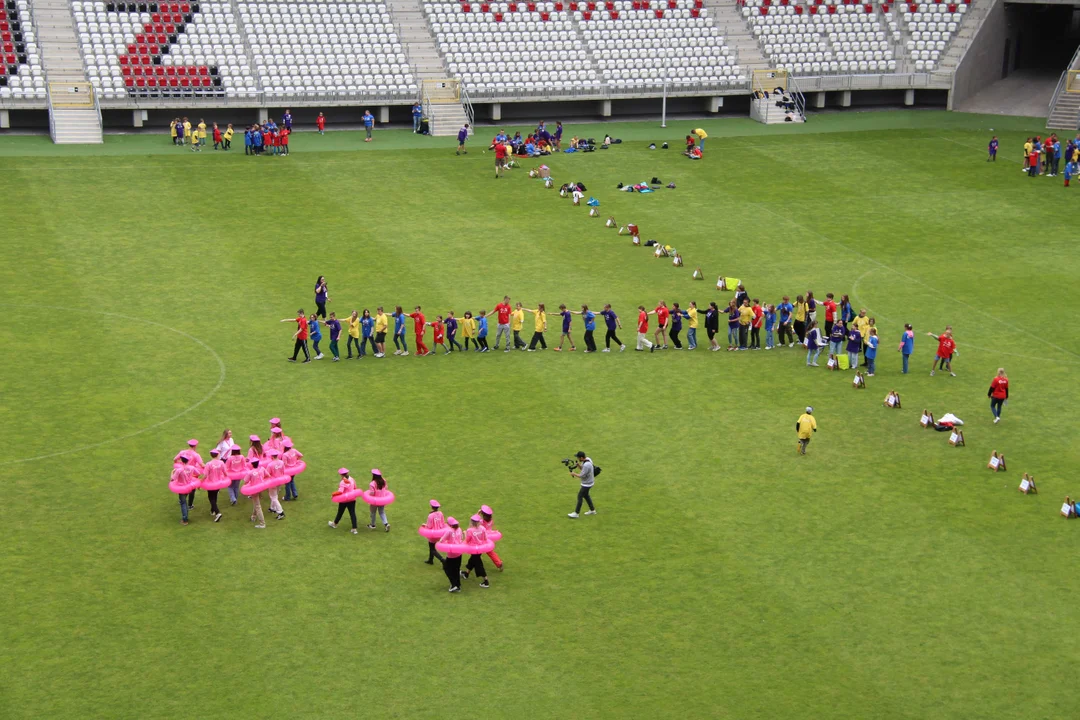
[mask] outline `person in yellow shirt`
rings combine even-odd
[[[794,329],[800,344],[805,340],[806,330],[806,322],[809,311],[809,305],[805,301],[803,295],[798,295],[795,302],[793,315],[794,319]]]
[[[170,122],[169,126],[171,138],[174,145],[177,145],[177,133],[176,129],[178,120],[174,118],[174,120]]]
[[[535,351],[538,342],[542,349],[547,349],[546,342],[543,334],[546,330],[547,325],[546,320],[546,311],[543,303],[539,303],[537,309],[533,309],[523,308],[524,311],[533,313],[534,317],[534,333],[528,346],[527,350],[531,352]]]
[[[191,149],[193,152],[197,152],[201,151],[201,146],[202,142],[198,134],[198,130],[192,131],[190,136],[191,144]]]
[[[386,315],[382,306],[378,306],[374,323],[375,337],[374,343],[376,351],[373,357],[380,358],[385,357],[385,336],[388,330],[388,316]]]
[[[747,350],[747,345],[749,329],[754,318],[754,313],[749,300],[743,300],[742,306],[738,309],[739,315],[739,324],[738,331],[739,341],[738,350]]]
[[[704,146],[704,141],[708,136],[704,129],[700,128],[695,128],[692,133],[692,134],[698,138],[698,148],[703,154]]]
[[[358,311],[354,310],[346,320],[348,329],[347,350],[347,360],[353,357],[352,352],[352,348],[355,343],[357,353],[357,358],[361,357],[360,336],[360,320]]]
[[[224,143],[222,149],[227,150],[231,148],[231,142],[234,132],[232,124],[228,124],[227,128],[223,136]]]
[[[198,133],[200,144],[205,144],[207,135],[207,127],[204,120],[200,119],[198,126]]]
[[[185,116],[183,120],[184,136],[184,143],[190,142],[191,138],[191,130],[192,126],[189,120]]]
[[[871,321],[867,314],[866,308],[862,308],[856,318],[852,321],[854,325],[860,333],[862,340],[862,347],[864,354],[867,347],[867,341],[871,326]]]
[[[464,350],[468,351],[470,339],[472,340],[474,347],[474,351],[480,351],[480,345],[477,339],[478,326],[476,320],[470,311],[466,311],[460,323],[464,340]]]
[[[518,302],[515,309],[511,314],[511,330],[513,334],[514,342],[514,348],[522,350],[526,349],[526,343],[520,337],[520,333],[523,329],[524,317],[524,311],[520,302]]]
[[[688,326],[687,337],[689,350],[693,350],[697,348],[696,331],[698,327],[698,310],[695,302],[691,301],[684,314],[688,322]]]
[[[807,446],[810,442],[812,433],[816,433],[817,429],[816,419],[812,415],[813,411],[813,407],[806,407],[805,413],[800,416],[796,424],[796,428],[798,437],[798,450],[800,454],[805,455]]]

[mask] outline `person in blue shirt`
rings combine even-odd
[[[563,340],[569,340],[570,346],[570,351],[576,351],[576,347],[570,334],[571,328],[572,314],[582,314],[567,310],[566,304],[560,304],[559,309],[559,314],[562,319],[562,327],[558,346],[554,348],[557,352],[562,350]]]
[[[312,342],[315,355],[314,360],[322,359],[323,355],[318,347],[322,339],[320,323],[316,314],[312,313],[309,319],[309,336]]]
[[[988,155],[987,162],[996,162],[996,156],[999,143],[997,137],[998,136],[993,136],[991,140],[988,145]]]
[[[905,329],[898,349],[901,351],[903,358],[903,373],[907,375],[909,366],[909,357],[913,354],[914,344],[914,338],[913,327],[910,323],[905,325]]]
[[[864,354],[868,371],[867,375],[871,377],[875,375],[876,365],[876,352],[880,341],[878,337],[876,328],[871,328],[866,343]]]
[[[419,133],[420,129],[423,112],[422,106],[419,101],[412,106],[413,129],[413,133]]]
[[[393,338],[395,346],[395,355],[408,356],[409,354],[405,333],[405,319],[406,317],[401,306],[396,306],[393,314],[394,322],[394,333]]]
[[[1051,175],[1056,176],[1059,171],[1061,156],[1061,147],[1060,142],[1055,135],[1054,137],[1051,151],[1048,151],[1048,158],[1052,152],[1052,170]]]
[[[597,348],[593,335],[596,327],[596,315],[589,309],[587,305],[582,305],[581,315],[583,316],[585,329],[584,337],[586,348],[585,353],[592,353],[596,352]]]
[[[1066,163],[1064,173],[1064,187],[1069,187],[1071,178],[1077,174],[1079,168],[1076,162],[1070,160]]]
[[[531,157],[537,154],[536,148],[531,140],[525,144],[525,154]]]
[[[505,143],[509,140],[504,130],[500,130],[495,137],[496,142]]]
[[[261,154],[263,147],[263,141],[262,132],[260,126],[257,125],[253,127],[252,134],[253,148],[256,155]]]
[[[370,342],[373,354],[377,352],[377,348],[374,341],[373,334],[374,319],[372,318],[368,309],[364,309],[360,320],[362,336],[359,353],[359,357],[364,357],[366,354],[365,349]]]
[[[770,351],[774,346],[774,329],[777,319],[776,306],[771,304],[766,306],[764,317],[765,330],[766,334],[766,344],[765,349]]]
[[[844,294],[841,298],[840,308],[841,314],[841,321],[846,332],[849,323],[855,319],[856,315],[851,305],[848,294]]]
[[[246,128],[244,133],[245,155],[249,155],[253,154],[253,139],[252,132],[250,127]]]
[[[785,336],[788,341],[788,347],[793,347],[794,343],[794,335],[792,327],[792,315],[794,308],[790,301],[789,296],[783,296],[781,304],[777,308],[779,315],[778,339],[781,346],[785,344]]]
[[[616,334],[616,328],[621,329],[621,322],[618,317],[613,311],[610,304],[606,304],[600,314],[605,318],[606,326],[605,349],[601,352],[610,352],[610,347],[612,340],[620,346],[620,352],[625,351],[625,345],[619,339]]]
[[[456,339],[456,334],[458,327],[458,322],[454,315],[453,311],[450,311],[447,316],[444,322],[445,326],[448,343],[448,353],[453,351],[456,345],[457,350],[462,351],[463,347]]]
[[[369,110],[365,110],[362,119],[366,134],[365,142],[371,142],[374,122],[374,117]]]
[[[480,352],[484,353],[489,352],[489,347],[487,342],[488,328],[488,319],[486,315],[486,309],[479,310],[479,316],[477,319],[478,331],[478,335],[477,339],[480,345]]]

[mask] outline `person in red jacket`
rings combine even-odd
[[[414,312],[409,314],[414,323],[415,344],[417,349],[417,356],[423,356],[429,354],[429,350],[424,341],[424,336],[426,332],[426,319],[421,310],[421,306],[416,306]]]
[[[222,138],[222,134],[216,121],[213,125],[213,134],[214,150],[219,150],[223,142]]]
[[[289,155],[289,136],[291,133],[290,129],[283,127],[280,131],[279,136],[279,140],[281,147],[281,154],[285,155]]]
[[[316,120],[317,129],[320,135],[324,134],[325,128],[325,118],[324,113],[320,112]]]
[[[648,330],[649,324],[648,313],[643,306],[639,306],[637,345],[636,351],[642,351],[644,345],[649,348],[650,353],[655,350],[655,346],[648,338]]]
[[[952,371],[951,362],[953,355],[956,354],[956,344],[952,337],[952,333],[951,326],[947,326],[943,334],[939,336],[927,332],[927,335],[938,340],[939,344],[930,375],[933,376],[940,363],[940,369],[947,370],[953,378],[957,375]]]
[[[668,349],[668,340],[667,333],[670,320],[670,312],[665,301],[661,300],[655,309],[649,313],[657,315],[657,328],[654,334],[654,344],[662,349]]]
[[[449,354],[450,350],[446,348],[445,341],[445,327],[442,315],[437,315],[435,322],[426,323],[433,328],[433,345],[438,346],[442,346],[444,350],[444,354]],[[430,351],[432,355],[436,354],[435,351]]]
[[[750,340],[750,349],[761,349],[760,331],[764,320],[764,311],[758,298],[753,298],[752,309],[754,315],[751,323]]]
[[[998,368],[996,376],[992,380],[988,393],[991,409],[994,416],[994,423],[996,424],[1000,421],[1002,408],[1009,396],[1009,382],[1004,368]]]
[[[294,351],[293,356],[286,359],[292,362],[296,362],[298,354],[302,349],[305,357],[304,363],[312,362],[308,349],[308,322],[303,309],[298,309],[296,319],[288,318],[281,320],[282,323],[296,322],[297,326],[297,331],[293,334],[294,342]]]
[[[835,302],[833,293],[827,293],[826,300],[822,303],[825,309],[825,326],[824,335],[826,338],[830,336],[833,325],[836,319],[837,303]]]

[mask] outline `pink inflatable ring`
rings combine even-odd
[[[252,496],[270,489],[271,487],[275,487],[274,478],[264,478],[262,482],[255,484],[246,484],[241,487],[241,493],[246,496]]]
[[[482,544],[472,544],[464,543],[458,544],[437,542],[436,549],[445,553],[462,555],[466,554],[479,555],[491,552],[494,548],[494,542],[490,540]]]
[[[350,502],[360,497],[364,491],[358,488],[353,490],[332,496],[333,502],[340,503]]]
[[[267,478],[268,488],[278,487],[287,484],[291,480],[290,476],[286,474],[274,476]]]
[[[437,541],[443,536],[448,528],[445,526],[435,529],[429,528],[423,525],[418,528],[418,534],[423,537],[424,537],[430,541]]]
[[[250,470],[246,469],[241,471],[235,472],[228,472],[226,476],[231,481],[243,480],[250,472]]]
[[[497,542],[502,539],[502,535],[501,531],[495,530],[488,530],[486,534],[488,539],[493,542]]]
[[[291,477],[295,476],[300,474],[306,470],[306,463],[303,461],[299,461],[294,465],[285,467],[285,474]]]
[[[195,479],[187,483],[178,483],[175,481],[169,481],[169,488],[170,491],[179,495],[188,495],[193,491],[200,488],[201,484],[199,480]]]
[[[200,483],[202,488],[209,491],[221,490],[227,487],[231,484],[231,480],[227,476],[223,476],[217,481],[204,480]]]
[[[378,507],[382,506],[386,506],[393,503],[395,499],[394,493],[385,488],[380,495],[376,496],[371,495],[367,490],[363,491],[361,495],[365,503],[369,505]]]

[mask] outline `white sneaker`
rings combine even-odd
[[[1000,417],[995,417],[993,422],[995,424],[999,423],[1000,419]]]
[[[591,511],[587,511],[583,514],[588,515],[593,515],[597,514],[597,511],[595,510],[589,510]]]
[[[620,352],[622,352],[626,350],[626,346],[625,345],[621,345],[620,348]]]
[[[396,356],[401,354],[401,351],[399,350],[395,350],[393,354]]]
[[[460,588],[456,587],[451,587],[449,590],[450,594],[451,593],[459,592]]]
[[[331,529],[332,528],[336,529],[337,525],[332,521],[328,521],[328,525]]]
[[[955,377],[957,376],[954,372],[950,372],[950,376]]]
[[[315,360],[323,359],[324,355],[321,353],[314,357]]]
[[[260,524],[262,525],[255,525],[254,527],[257,529],[265,529],[265,524]]]
[[[573,519],[577,519],[579,517],[578,513],[574,512],[568,514],[568,517]]]
[[[410,353],[407,351],[402,351],[401,354],[401,356],[408,356]]]
[[[355,535],[358,534],[358,530],[355,528],[353,528],[349,531],[352,532],[350,533]]]
[[[382,358],[384,357],[384,353],[377,353],[373,356],[377,358]]]
[[[610,348],[606,348],[601,351],[601,352],[608,353],[610,352]]]

